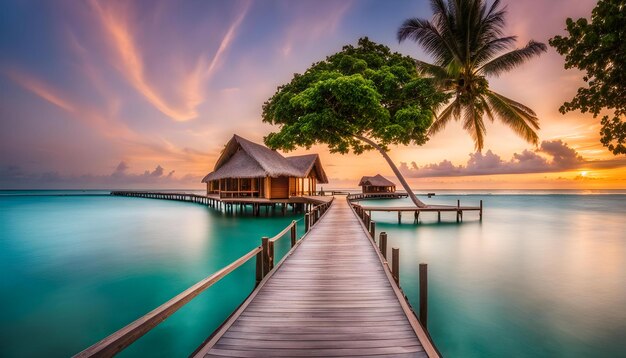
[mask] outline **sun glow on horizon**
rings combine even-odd
[[[0,43],[0,86],[3,92],[0,98],[0,188],[202,188],[201,179],[212,169],[223,145],[235,133],[261,145],[265,135],[279,129],[261,121],[262,104],[295,73],[303,73],[311,65],[365,35],[395,51],[423,60],[430,60],[414,43],[397,44],[396,29],[408,16],[430,17],[428,2],[397,0],[392,8],[384,2],[330,0],[323,2],[304,0],[296,2],[269,1],[193,2],[112,2],[104,0],[91,0],[77,4],[58,4],[62,11],[49,11],[48,6],[24,6],[17,2],[2,2],[4,13],[27,13],[42,21],[32,21],[26,32],[19,22],[1,23],[2,33],[15,40]],[[497,91],[531,107],[542,121],[538,148],[517,137],[505,124],[487,122],[488,132],[482,154],[473,152],[474,145],[461,123],[453,123],[422,146],[404,145],[390,146],[389,155],[398,167],[404,166],[407,181],[419,188],[512,188],[523,189],[548,188],[626,189],[626,156],[612,156],[599,141],[600,124],[592,115],[574,112],[563,115],[557,110],[564,101],[570,99],[583,82],[579,74],[563,69],[563,58],[553,50],[500,78],[490,78],[490,84]],[[505,0],[509,8],[506,33],[519,36],[518,46],[532,38],[543,41],[563,30],[565,17],[577,18],[590,13],[596,1],[579,0],[574,7],[565,0],[556,0],[550,5],[531,6],[524,2]],[[318,144],[310,148],[300,148],[286,155],[318,153],[333,187],[354,187],[362,176],[380,174],[398,183],[389,165],[379,153],[371,151],[359,155],[330,153],[327,146]],[[42,50],[47,56],[36,56]]]

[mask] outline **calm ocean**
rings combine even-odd
[[[419,225],[413,225],[413,216],[406,213],[400,226],[395,213],[374,213],[377,232],[386,231],[388,235],[388,249],[400,248],[400,276],[401,286],[414,307],[418,307],[418,263],[427,263],[429,272],[429,330],[437,346],[445,357],[626,357],[626,195],[566,194],[535,190],[532,194],[464,195],[438,195],[432,198],[422,198],[426,203],[455,205],[458,198],[462,205],[477,205],[482,198],[485,207],[483,222],[478,221],[478,213],[466,213],[462,224],[456,224],[455,213],[442,213],[442,223],[437,223],[437,213],[421,213]],[[409,200],[368,201],[374,205],[404,206],[411,205]]]
[[[0,357],[71,356],[150,311],[198,281],[230,263],[260,244],[262,236],[274,236],[292,221],[302,218],[291,214],[255,217],[223,214],[199,204],[160,200],[84,194],[105,194],[109,192],[54,191],[38,192],[0,191]],[[196,298],[121,354],[127,357],[186,357],[204,341],[247,296],[254,287],[255,261],[251,260]],[[277,254],[282,255],[289,249],[289,235],[277,242]],[[300,221],[299,230],[301,236],[303,225]]]
[[[437,191],[438,195],[424,201],[435,204],[477,204],[482,198],[485,207],[484,220],[479,223],[477,214],[467,213],[462,224],[457,224],[452,213],[442,215],[443,223],[437,223],[436,213],[423,213],[417,226],[407,213],[399,226],[395,213],[374,213],[378,231],[387,231],[390,247],[400,247],[401,285],[413,305],[417,307],[417,268],[420,261],[429,264],[429,329],[436,344],[445,357],[626,357],[626,194],[614,192],[595,193],[563,192],[456,192]],[[0,191],[0,357],[70,356],[153,309],[192,284],[218,270],[258,245],[262,236],[272,236],[299,216],[277,214],[259,218],[224,214],[198,204],[108,196],[106,191],[48,191],[44,192]],[[121,356],[186,357],[242,302],[254,286],[254,260],[219,282],[126,350]],[[407,205],[405,199],[376,201],[376,205]],[[289,238],[279,241],[279,253],[286,252]]]

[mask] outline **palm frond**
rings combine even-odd
[[[472,64],[474,68],[481,65],[486,61],[492,58],[498,53],[508,49],[512,47],[515,43],[517,36],[507,36],[490,40],[486,42],[479,48],[475,52],[472,57]]]
[[[493,113],[497,114],[499,119],[521,137],[525,140],[536,145],[538,142],[538,136],[535,130],[539,128],[537,118],[529,116],[524,112],[511,105],[498,94],[492,91],[488,91],[486,94],[487,102]]]
[[[495,116],[491,109],[491,108],[487,102],[487,101],[484,96],[480,96],[480,101],[484,111],[487,117],[493,123],[495,120]]]
[[[449,75],[445,68],[435,65],[424,62],[425,61],[416,60],[416,66],[418,73],[428,75],[436,79],[441,80],[449,78]]]
[[[454,88],[455,80],[449,73],[447,69],[440,66],[434,65],[418,60],[416,60],[416,67],[419,74],[425,75],[431,78],[435,86],[440,90],[444,92],[450,91]]]
[[[442,15],[447,15],[449,11],[448,4],[443,0],[431,0],[430,2],[430,6],[432,11],[435,16]]]
[[[521,103],[504,96],[500,94],[494,92],[498,97],[509,105],[526,114],[529,118],[533,119],[532,123],[536,123],[533,126],[537,129],[539,129],[538,119],[536,113],[530,108]]]
[[[482,151],[484,144],[484,138],[486,134],[486,128],[482,119],[485,112],[484,109],[484,103],[478,101],[474,104],[465,105],[463,109],[464,115],[463,128],[469,133],[473,140],[477,151]]]
[[[462,61],[463,57],[463,53],[460,49],[458,40],[456,36],[457,28],[457,20],[454,13],[452,11],[455,3],[448,1],[447,5],[443,0],[431,0],[431,8],[433,12],[433,17],[432,22],[442,37],[455,54],[456,61]]]
[[[427,20],[418,18],[412,18],[404,21],[397,33],[397,37],[400,42],[409,39],[421,45],[426,53],[434,57],[436,64],[443,65],[458,57],[454,44],[450,43],[444,39],[435,26]]]
[[[435,119],[428,131],[428,135],[432,135],[437,133],[444,129],[447,124],[454,118],[458,119],[460,112],[460,103],[459,99],[456,99],[446,107],[439,115],[435,116]]]
[[[547,48],[545,44],[531,40],[525,47],[511,51],[491,60],[478,69],[477,72],[481,72],[486,75],[490,75],[497,76],[504,72],[508,71],[520,65],[531,58],[547,51]]]
[[[500,9],[500,0],[495,0],[492,4],[488,11],[485,13],[483,13],[481,27],[479,30],[484,35],[491,38],[495,37],[502,36],[504,27],[505,25],[504,18],[506,14],[506,6]],[[483,8],[483,12],[486,11],[486,4]]]

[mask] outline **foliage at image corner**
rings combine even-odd
[[[364,137],[378,144],[386,150],[389,144],[422,145],[428,140],[427,134],[436,108],[448,100],[449,96],[436,90],[431,79],[419,77],[413,58],[393,52],[386,46],[378,44],[365,37],[358,40],[357,46],[347,45],[340,51],[313,65],[303,74],[295,74],[290,82],[279,87],[276,92],[263,106],[262,121],[279,126],[279,131],[271,133],[265,137],[265,142],[269,147],[289,151],[299,147],[309,148],[315,144],[327,144],[331,153],[360,153],[373,148],[359,139]]]
[[[549,40],[550,45],[556,49],[558,53],[565,56],[565,69],[576,68],[586,73],[583,79],[586,83],[586,87],[579,88],[575,97],[570,101],[563,104],[559,110],[564,114],[570,111],[579,110],[583,113],[589,112],[597,117],[602,110],[613,110],[613,116],[606,115],[601,118],[601,143],[614,154],[626,154],[626,123],[624,119],[626,115],[626,0],[600,0],[592,11],[590,23],[585,17],[575,21],[569,17],[566,21],[567,36],[556,36]]]

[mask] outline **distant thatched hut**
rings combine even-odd
[[[284,157],[276,151],[234,135],[225,147],[215,165],[214,171],[206,175],[202,181],[207,184],[207,194],[218,194],[222,197],[254,197],[270,199],[284,199],[293,196],[314,194],[317,183],[328,183],[327,178],[317,154],[313,154],[298,156]]]
[[[383,175],[378,174],[375,176],[363,176],[360,181],[358,185],[362,187],[362,193],[391,193],[395,192],[396,188],[395,184],[382,176]]]

